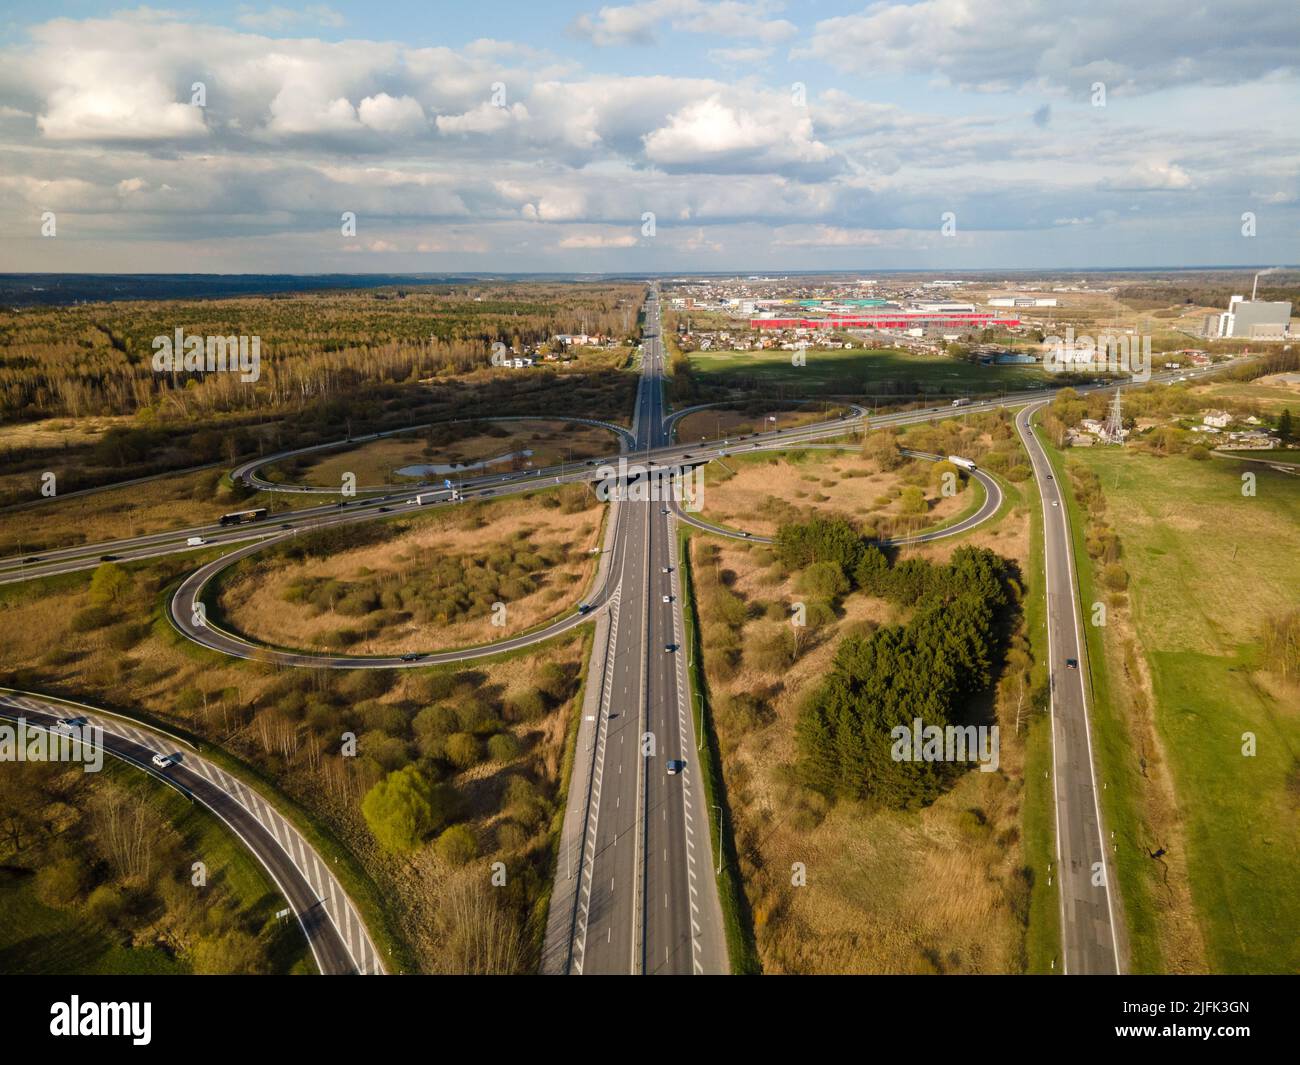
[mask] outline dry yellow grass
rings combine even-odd
[[[291,510],[321,504],[318,497],[263,492],[242,501],[233,501],[220,469],[162,476],[138,485],[103,490],[63,499],[55,498],[16,510],[0,513],[0,554],[27,554],[62,547],[149,534],[213,523],[225,512],[264,505],[273,512]]]
[[[852,628],[906,620],[905,611],[884,601],[853,593],[844,601],[842,616],[825,632],[815,635],[800,657],[788,667],[768,668],[757,652],[789,623],[762,615],[743,624],[741,662],[731,671],[706,652],[706,667],[723,756],[724,778],[734,818],[741,873],[754,918],[756,940],[764,971],[775,973],[1017,973],[1025,967],[1024,928],[1019,915],[1027,900],[1019,841],[1024,756],[1016,737],[1013,707],[996,707],[1001,733],[1001,767],[997,773],[970,772],[931,807],[912,813],[874,810],[847,802],[830,807],[789,781],[796,755],[795,726],[803,701],[827,672],[841,637]],[[691,542],[707,635],[709,588],[720,579],[755,608],[777,601],[785,607],[799,596],[771,565],[764,548],[697,536]],[[1020,509],[983,533],[914,548],[907,553],[942,561],[961,543],[982,542],[1026,565],[1029,544],[1027,511]],[[728,713],[727,701],[737,694],[760,695],[769,706],[766,720],[747,723]],[[711,567],[701,562],[703,544],[716,544],[720,555]],[[793,863],[804,864],[807,886],[792,885]]]
[[[467,618],[429,630],[412,620],[385,627],[376,635],[348,648],[351,654],[388,654],[471,646],[508,638],[573,608],[587,589],[599,556],[589,553],[597,546],[603,508],[593,507],[571,513],[538,506],[535,500],[509,498],[490,503],[414,516],[405,531],[384,542],[299,562],[270,561],[231,579],[221,598],[223,614],[236,629],[252,638],[277,645],[326,650],[325,636],[358,620],[329,611],[317,614],[305,603],[284,601],[284,591],[291,582],[309,578],[346,580],[385,574],[410,576],[435,556],[464,556],[492,550],[525,531],[536,549],[554,543],[570,548],[565,562],[543,571],[538,589],[506,604],[504,626],[493,626],[491,616]],[[488,520],[480,527],[479,514]]]
[[[717,409],[707,409],[687,415],[678,421],[675,427],[676,439],[684,443],[703,438],[709,439],[727,434],[750,434],[769,431],[775,428],[789,428],[821,420],[825,417],[821,405],[805,410],[787,408],[763,413],[756,416],[733,410]]]
[[[967,508],[971,497],[964,492],[948,497],[943,497],[927,463],[911,463],[897,471],[884,472],[871,460],[854,451],[807,451],[797,463],[782,456],[735,457],[724,461],[736,471],[728,478],[715,463],[706,468],[704,518],[762,536],[771,536],[794,512],[811,508],[839,513],[885,536],[938,524]],[[925,493],[927,513],[912,517],[903,514],[899,495],[911,475],[920,472],[916,480]]]
[[[80,446],[96,442],[109,428],[130,427],[135,423],[131,416],[99,416],[76,418],[50,418],[27,422],[17,422],[0,426],[0,449],[10,448],[18,450]]]
[[[161,621],[125,652],[110,645],[111,629],[76,632],[71,619],[90,603],[88,574],[59,591],[47,582],[9,589],[0,598],[0,645],[8,684],[61,693],[95,704],[137,711],[188,730],[263,768],[280,789],[327,822],[377,882],[423,972],[441,971],[447,963],[449,934],[443,909],[447,887],[465,874],[452,871],[426,846],[408,859],[380,852],[361,815],[359,801],[371,782],[359,765],[344,766],[345,773],[327,771],[345,761],[335,758],[314,766],[301,746],[289,761],[270,750],[247,712],[288,675],[305,676],[304,671],[285,671],[195,650]],[[571,699],[538,719],[506,726],[520,740],[522,755],[507,763],[486,761],[450,778],[467,800],[468,822],[480,845],[481,870],[492,860],[503,860],[516,877],[545,844],[545,824],[536,827],[521,845],[505,848],[495,836],[502,790],[509,774],[521,774],[551,789],[557,787],[566,730],[573,708]],[[544,666],[558,665],[573,675],[583,663],[584,636],[577,632],[534,652],[477,661],[467,668],[479,693],[495,702],[512,692],[538,684]],[[138,590],[120,622],[143,616],[166,582],[183,572],[184,562],[168,559],[132,576]],[[430,702],[422,692],[427,670],[398,670],[392,689],[372,700],[410,718]],[[181,695],[195,691],[209,693],[206,702],[182,710]],[[345,682],[350,673],[316,677],[316,681]],[[540,888],[541,880],[527,880],[532,892]]]
[[[458,440],[450,446],[429,448],[423,435],[384,438],[346,451],[326,451],[291,478],[301,483],[325,487],[339,486],[344,472],[355,474],[359,486],[414,482],[423,478],[398,476],[394,471],[408,466],[466,464],[526,450],[534,452],[530,457],[494,464],[490,469],[471,471],[472,475],[507,472],[530,464],[535,467],[617,453],[618,441],[614,434],[596,427],[556,419],[502,423],[497,426],[508,431],[508,435],[498,436],[481,433]]]

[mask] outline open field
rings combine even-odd
[[[1039,367],[1009,365],[982,367],[942,355],[924,355],[890,349],[808,349],[806,366],[792,366],[792,352],[783,350],[694,352],[689,355],[692,371],[702,383],[732,383],[741,387],[789,390],[791,396],[815,393],[866,395],[922,392],[993,392],[1043,386],[1049,379]]]
[[[1300,725],[1296,688],[1261,668],[1262,623],[1296,607],[1300,554],[1283,550],[1300,523],[1300,484],[1287,475],[1229,462],[1157,458],[1109,448],[1068,455],[1068,468],[1095,473],[1105,507],[1090,524],[1094,537],[1113,529],[1128,590],[1118,590],[1105,552],[1092,567],[1081,547],[1085,602],[1102,598],[1111,608],[1104,631],[1088,627],[1096,694],[1099,771],[1108,779],[1107,815],[1119,838],[1117,860],[1138,971],[1294,972],[1300,964],[1293,937],[1275,935],[1275,929],[1300,927],[1300,894],[1294,885],[1300,850],[1295,791]],[[1258,477],[1256,497],[1243,497],[1241,473],[1250,468]],[[1256,754],[1242,754],[1247,732],[1255,736]]]
[[[466,475],[479,476],[617,453],[620,443],[613,433],[593,426],[554,419],[505,423],[476,423],[468,436],[464,426],[437,427],[433,433],[417,432],[351,447],[332,450],[265,471],[273,481],[281,471],[284,480],[323,487],[338,487],[345,472],[355,474],[357,486],[416,483]],[[403,475],[396,471],[409,466],[460,466],[499,458],[486,468]]]
[[[1237,381],[1198,383],[1191,388],[1192,394],[1202,399],[1205,406],[1214,407],[1239,403],[1241,412],[1260,416],[1277,414],[1289,408],[1295,417],[1300,417],[1300,374],[1287,373],[1271,375],[1244,382]]]
[[[738,865],[762,970],[769,973],[994,972],[1046,971],[1054,954],[1056,899],[1046,885],[1045,863],[1050,859],[1050,795],[1026,780],[1028,772],[1039,776],[1049,754],[1043,722],[1025,706],[1017,723],[1017,703],[1006,693],[995,701],[1002,732],[1001,767],[997,773],[965,773],[954,788],[926,809],[906,814],[847,802],[832,805],[796,783],[790,771],[796,757],[794,726],[805,696],[825,673],[843,634],[905,619],[906,610],[862,593],[849,594],[833,622],[809,632],[794,662],[779,651],[789,625],[789,603],[801,597],[764,547],[691,534],[692,582],[699,600],[708,704],[720,750]],[[989,546],[1026,567],[1030,552],[1029,509],[1013,488],[1012,502],[1002,520],[958,541]],[[940,542],[907,553],[944,561],[958,544]],[[807,887],[791,886],[791,866],[798,861],[807,869]]]
[[[563,757],[586,651],[585,628],[535,648],[475,663],[472,668],[345,672],[275,669],[214,654],[181,639],[161,614],[167,591],[193,561],[168,559],[125,567],[129,584],[107,608],[91,593],[92,578],[85,574],[5,588],[0,594],[0,643],[7,647],[0,682],[141,714],[187,731],[239,759],[270,796],[280,792],[304,814],[316,845],[362,871],[346,885],[358,904],[370,909],[377,938],[394,944],[394,968],[457,972],[530,970],[537,963],[539,909],[549,888],[556,811],[562,809]],[[391,853],[381,848],[361,812],[362,798],[379,782],[409,765],[449,792],[450,816],[409,853]],[[510,871],[509,890],[491,892],[482,873],[491,860],[505,861]],[[341,756],[339,738],[348,731],[359,739],[355,757]],[[436,846],[446,829],[456,828],[456,848]]]
[[[219,600],[223,623],[254,639],[278,646],[368,654],[439,650],[489,642],[520,633],[575,607],[594,574],[603,511],[582,485],[421,513],[387,521],[377,527],[386,535],[366,539],[362,546],[292,559],[273,553],[244,560],[225,580]],[[342,631],[355,636],[341,644]],[[561,498],[577,508],[559,505]]]
[[[809,449],[773,454],[735,455],[706,467],[703,517],[722,525],[764,536],[773,536],[780,525],[809,510],[840,513],[884,537],[913,532],[948,520],[968,508],[973,495],[964,490],[971,482],[958,478],[959,492],[950,496],[941,495],[942,484],[934,463],[907,459],[899,469],[886,471],[858,450],[837,451]],[[914,508],[908,513],[903,491],[909,487],[920,491],[910,496]]]
[[[275,513],[320,505],[322,498],[288,493],[260,492],[245,496],[232,491],[220,468],[196,472],[167,475],[139,484],[103,490],[65,499],[55,498],[0,515],[0,554],[24,554],[117,538],[124,538],[213,523],[226,511],[262,506]]]
[[[770,431],[776,428],[789,428],[822,420],[845,408],[827,408],[823,403],[792,408],[755,412],[724,408],[711,408],[688,414],[675,424],[675,438],[681,442],[722,437],[727,434],[751,434]]]

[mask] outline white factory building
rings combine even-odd
[[[1222,338],[1269,339],[1275,340],[1288,339],[1292,304],[1284,301],[1272,302],[1245,299],[1242,295],[1234,295],[1231,299],[1228,310],[1217,315],[1207,315],[1205,332],[1207,336]]]
[[[1058,307],[1058,300],[1054,298],[1044,298],[1024,296],[1001,296],[991,298],[987,301],[989,306],[1000,307]]]

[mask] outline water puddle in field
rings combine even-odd
[[[487,469],[491,467],[522,458],[530,458],[533,454],[532,449],[524,449],[463,464],[452,463],[446,464],[423,464],[404,466],[394,471],[397,475],[407,477],[423,477],[427,476]]]

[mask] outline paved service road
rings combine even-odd
[[[1087,974],[1114,974],[1122,971],[1109,881],[1113,871],[1107,856],[1093,764],[1088,708],[1086,647],[1082,634],[1067,506],[1043,448],[1029,424],[1043,403],[1018,412],[1016,425],[1032,464],[1044,512],[1044,563],[1046,586],[1057,850],[1064,972]]]
[[[105,752],[164,780],[217,815],[262,864],[288,902],[303,929],[321,974],[382,974],[385,970],[360,916],[326,862],[285,818],[247,785],[178,742],[135,723],[85,707],[54,702],[32,694],[0,691],[0,717],[13,721],[21,720],[47,729],[61,719],[74,718],[102,728]],[[177,760],[170,768],[160,771],[150,763],[155,754],[171,755]]]

